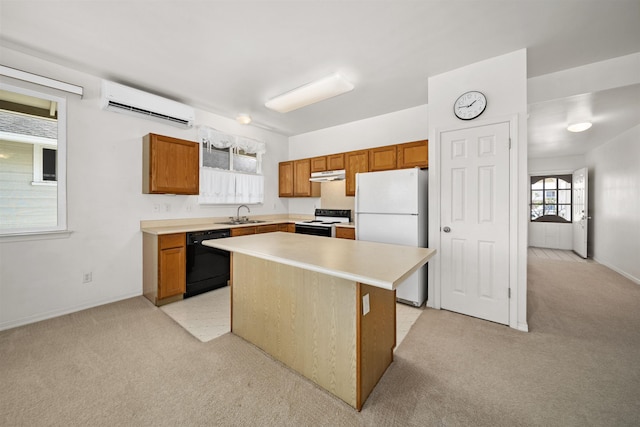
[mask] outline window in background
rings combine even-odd
[[[536,176],[531,177],[531,187],[530,220],[533,222],[547,222],[570,223],[572,220],[572,194],[571,187],[572,177],[569,173],[568,175],[558,175]]]
[[[203,140],[202,147],[202,165],[208,167],[224,170],[244,172],[249,173],[256,174],[258,170],[258,159],[256,153],[248,153],[237,147],[218,148]]]
[[[8,235],[24,233],[58,231],[66,230],[66,194],[65,169],[66,163],[65,124],[65,99],[27,89],[0,84],[0,234]]]

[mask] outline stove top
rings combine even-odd
[[[311,226],[326,227],[332,227],[334,224],[350,222],[351,218],[351,210],[323,209],[315,209],[315,220],[297,221],[296,224]]]

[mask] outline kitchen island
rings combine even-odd
[[[393,359],[393,350],[396,344],[395,289],[405,278],[422,266],[434,255],[435,250],[431,249],[278,232],[211,240],[202,244],[232,252],[231,295],[231,331],[260,348],[275,358],[359,410]]]

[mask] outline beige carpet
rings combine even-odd
[[[640,424],[640,286],[595,263],[529,260],[529,333],[522,333],[500,325],[444,311],[425,310],[395,353],[396,359],[359,413],[267,356],[259,350],[230,333],[203,344],[141,297],[115,303],[0,333],[0,426],[80,425],[155,426],[225,425],[250,426],[280,425],[303,426],[449,426],[462,425],[619,426]]]

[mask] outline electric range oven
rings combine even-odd
[[[329,237],[335,237],[335,225],[341,223],[346,223],[351,221],[351,210],[323,209],[315,209],[315,220],[299,221],[295,223],[295,232],[297,233],[306,234]]]

